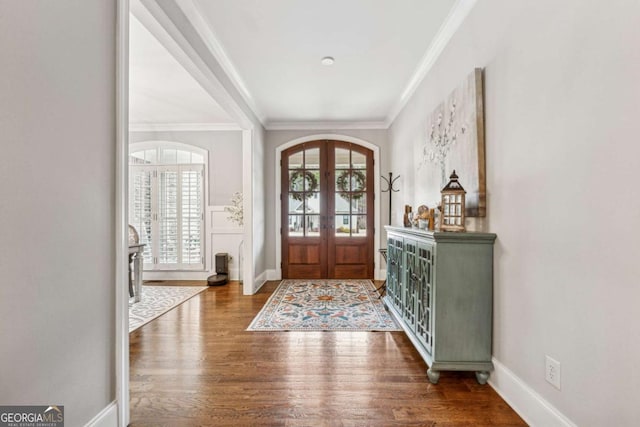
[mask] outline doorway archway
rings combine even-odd
[[[378,279],[382,277],[380,269],[380,260],[378,255],[380,246],[380,233],[379,229],[380,219],[380,201],[377,195],[380,191],[380,162],[379,158],[380,154],[380,147],[360,138],[339,134],[313,134],[291,140],[276,147],[275,160],[275,187],[279,195],[282,181],[280,160],[284,151],[294,146],[307,142],[321,140],[329,140],[340,141],[353,144],[370,150],[373,154],[372,181],[374,198],[373,203],[373,226],[371,230],[373,237],[373,255],[375,262],[373,270],[373,278]],[[282,240],[280,237],[280,229],[285,226],[282,220],[282,208],[279,199],[275,205],[275,235],[278,237],[275,239],[275,274],[272,278],[276,280],[282,279]]]
[[[283,227],[281,231],[282,249],[282,278],[303,279],[343,279],[350,278],[373,279],[374,270],[373,241],[374,218],[373,211],[373,151],[355,144],[331,139],[301,143],[282,152],[281,169],[281,206]]]

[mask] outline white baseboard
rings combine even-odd
[[[118,410],[116,401],[113,401],[84,426],[87,427],[118,427]]]
[[[255,294],[264,284],[267,280],[268,274],[267,275],[267,270],[265,270],[259,275],[254,279],[253,286],[253,294]]]
[[[567,427],[577,427],[574,423],[536,392],[498,360],[494,358],[492,360],[495,369],[490,376],[489,383],[504,400],[523,418],[525,422],[531,426],[535,426],[552,427],[556,426]]]
[[[187,271],[144,271],[143,274],[143,280],[206,280],[208,276],[212,274],[212,273],[204,271],[195,271],[191,272]]]
[[[267,278],[267,280],[271,281],[276,280],[281,280],[278,278],[277,271],[274,269],[268,269],[270,270],[266,270]]]
[[[183,271],[145,271],[143,274],[143,280],[206,280],[211,275],[216,273],[213,272],[199,271],[195,272]],[[239,275],[238,268],[229,268],[229,280],[239,280]]]

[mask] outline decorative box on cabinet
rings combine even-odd
[[[447,370],[475,371],[478,383],[485,384],[493,367],[491,360],[492,347],[493,261],[493,245],[497,235],[490,233],[459,233],[426,231],[418,229],[386,226],[388,240],[387,294],[384,299],[385,305],[400,324],[429,367],[427,374],[432,383],[438,383],[440,371]]]

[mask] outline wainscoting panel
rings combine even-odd
[[[238,280],[239,276],[240,256],[240,244],[243,239],[243,228],[228,219],[229,213],[225,211],[225,206],[209,206],[207,209],[207,232],[209,236],[207,240],[207,270],[212,274],[215,270],[215,255],[218,253],[229,253],[229,264],[230,280]]]

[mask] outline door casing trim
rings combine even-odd
[[[306,142],[318,140],[334,140],[352,143],[366,148],[373,151],[374,161],[374,168],[373,172],[375,177],[380,177],[380,160],[379,158],[380,150],[379,146],[362,139],[350,136],[339,134],[315,134],[301,137],[288,141],[276,147],[275,164],[275,187],[277,194],[279,194],[281,186],[280,161],[282,152],[291,147]],[[379,253],[380,245],[379,239],[380,233],[380,180],[376,178],[374,181],[374,222],[375,226],[374,237],[374,254],[375,258],[374,277],[377,280],[381,280]],[[275,258],[276,266],[275,264],[276,280],[282,280],[282,275],[281,263],[282,261],[282,245],[279,231],[281,226],[281,204],[278,195],[275,200]]]
[[[129,293],[125,291],[128,278],[128,174],[129,112],[129,0],[117,0],[116,5],[117,22],[116,35],[116,68],[115,72],[116,82],[116,99],[115,182],[115,204],[114,208],[115,224],[115,284],[115,347],[114,351],[115,385],[115,400],[117,407],[117,426],[126,427],[130,422],[129,381],[130,377],[129,362],[129,320],[128,309]]]

